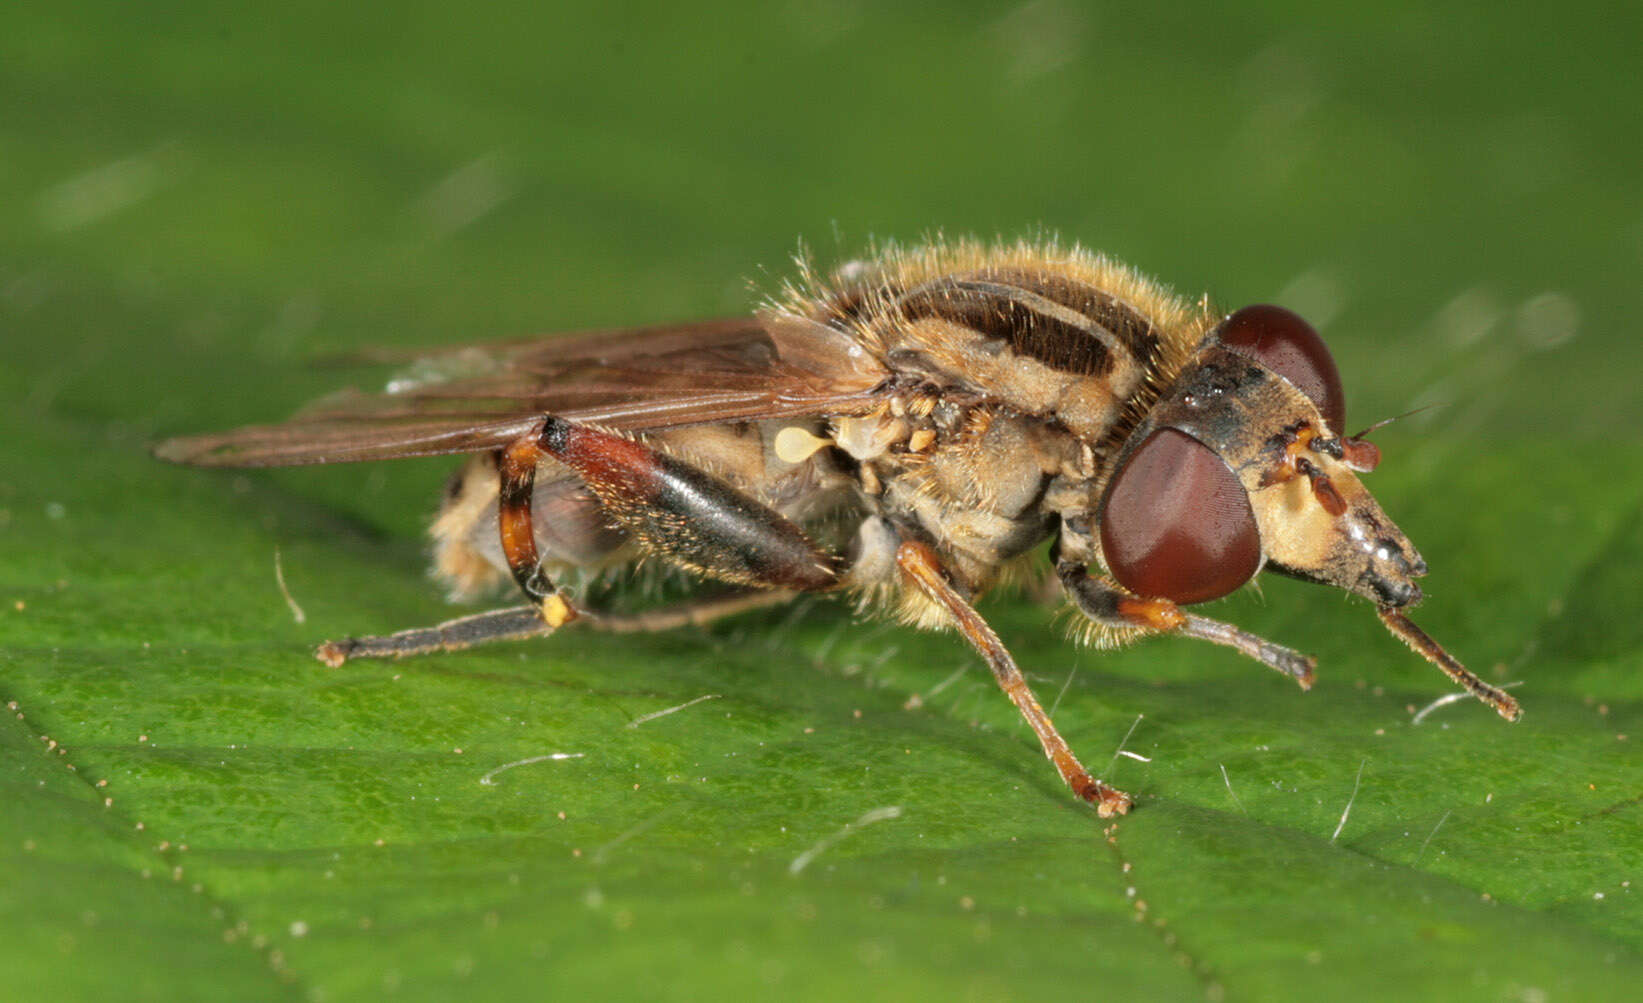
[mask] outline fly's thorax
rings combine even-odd
[[[1129,409],[1182,363],[1211,321],[1206,311],[1192,307],[1126,269],[1082,252],[1028,254],[1025,248],[979,254],[961,247],[938,254],[892,258],[876,270],[869,293],[857,292],[847,319],[858,337],[903,385],[924,385],[1054,421],[1090,442],[1100,441]]]
[[[889,356],[890,365],[899,375],[1002,402],[1021,413],[1054,417],[1076,433],[1089,438],[1100,438],[1122,414],[1125,403],[1142,384],[1144,377],[1138,368],[1127,362],[1114,374],[1090,374],[1067,371],[1032,358],[1022,358],[995,336],[941,319],[927,318],[898,329]]]

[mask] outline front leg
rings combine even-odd
[[[903,575],[925,595],[945,608],[962,634],[985,660],[1001,687],[1016,705],[1039,739],[1046,755],[1054,764],[1069,787],[1080,797],[1096,805],[1101,817],[1127,813],[1134,803],[1128,795],[1092,777],[1075,756],[1031,691],[1015,662],[994,631],[948,580],[933,547],[919,541],[904,541],[896,550],[896,561]]]
[[[1137,598],[1126,593],[1107,581],[1091,578],[1082,564],[1064,561],[1057,564],[1057,572],[1068,594],[1081,612],[1096,623],[1118,628],[1154,632],[1172,632],[1230,647],[1292,678],[1304,689],[1309,689],[1314,679],[1315,659],[1242,630],[1232,625],[1186,612],[1169,600]]]

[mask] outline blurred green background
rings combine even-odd
[[[737,5],[151,5],[60,3],[10,11],[0,45],[0,409],[0,963],[12,998],[423,999],[573,996],[839,998],[1624,998],[1643,976],[1643,791],[1638,562],[1643,561],[1643,358],[1632,303],[1643,247],[1636,57],[1640,22],[1630,5],[1262,4],[1236,10],[1037,2],[929,7],[798,0]],[[1510,728],[1470,703],[1411,718],[1449,684],[1382,633],[1365,605],[1288,581],[1226,600],[1214,614],[1320,655],[1319,685],[1307,696],[1233,655],[1167,639],[1110,656],[1071,647],[1045,610],[1005,597],[986,607],[1075,746],[1143,805],[1111,831],[1070,800],[979,663],[952,638],[863,623],[825,602],[657,638],[578,636],[410,663],[325,669],[306,654],[320,638],[424,624],[449,614],[424,574],[423,528],[448,462],[240,474],[169,469],[145,456],[156,438],[273,418],[358,376],[309,365],[325,352],[738,313],[781,275],[801,240],[825,261],[938,231],[986,236],[1057,232],[1226,305],[1275,299],[1310,315],[1337,352],[1355,425],[1441,401],[1377,435],[1387,459],[1369,482],[1434,566],[1422,624],[1488,678],[1519,685],[1526,720]],[[275,551],[307,621],[295,624],[275,582]],[[709,695],[715,698],[631,728],[644,715]]]

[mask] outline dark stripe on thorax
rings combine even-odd
[[[1008,342],[1013,351],[1061,371],[1099,377],[1111,374],[1120,353],[1145,366],[1156,343],[1150,324],[1121,302],[1082,284],[1061,280],[1047,281],[1045,277],[1001,273],[933,281],[906,292],[897,303],[907,320],[938,318]]]
[[[1159,346],[1153,322],[1125,301],[1099,288],[1064,275],[1015,269],[996,269],[979,276],[989,280],[1027,289],[1080,314],[1116,336],[1136,359],[1144,363],[1153,359]]]

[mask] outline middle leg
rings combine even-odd
[[[934,549],[922,542],[905,541],[897,549],[896,560],[903,574],[927,596],[945,608],[963,635],[982,656],[1005,692],[1016,705],[1039,739],[1046,755],[1054,764],[1069,787],[1080,797],[1096,805],[1099,815],[1105,817],[1127,813],[1134,803],[1130,796],[1092,777],[1075,756],[1033,694],[1012,657],[994,631],[947,579]]]

